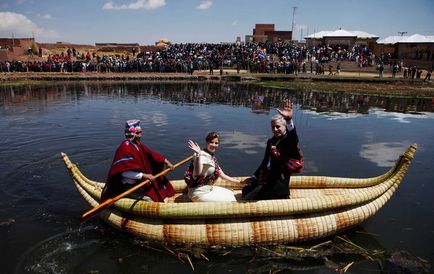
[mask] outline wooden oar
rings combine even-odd
[[[151,180],[147,179],[146,180],[140,183],[128,190],[112,198],[110,198],[106,200],[97,206],[86,212],[82,215],[81,214],[80,218],[82,221],[86,220],[92,217],[97,213],[104,209],[108,208],[118,200],[132,193],[141,187],[147,184]],[[173,169],[169,168],[166,169],[162,171],[154,176],[154,179],[163,175],[164,175],[175,168],[191,160],[193,156],[191,156],[173,165]]]

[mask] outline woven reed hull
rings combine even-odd
[[[376,213],[390,198],[399,186],[410,164],[416,150],[416,145],[412,145],[398,160],[393,168],[384,174],[375,178],[359,179],[312,176],[299,176],[291,178],[291,199],[263,201],[216,202],[212,203],[180,203],[186,185],[181,181],[173,182],[178,193],[176,199],[172,199],[170,203],[157,203],[141,201],[125,198],[117,201],[113,207],[102,212],[99,216],[110,225],[118,229],[149,240],[174,244],[215,245],[239,246],[257,244],[276,244],[300,242],[332,235],[359,224]],[[62,154],[73,181],[83,198],[93,207],[98,205],[103,184],[88,179],[71,163],[66,155]],[[227,182],[220,182],[221,185],[230,186]]]

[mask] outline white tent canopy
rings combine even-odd
[[[384,38],[377,41],[378,44],[394,44],[408,37],[409,36],[390,36],[385,38]]]
[[[415,35],[407,36],[390,36],[380,40],[376,43],[381,44],[387,44],[406,43],[434,43],[434,36],[426,36],[418,34],[413,34]]]
[[[431,38],[431,39],[427,36],[422,35],[418,34],[414,34],[414,35],[408,37],[399,42],[400,43],[434,43],[434,39]]]
[[[339,30],[331,31],[321,31],[310,35],[305,37],[305,39],[313,38],[316,39],[321,39],[325,37],[347,37],[368,38],[378,38],[378,36],[376,35],[361,31],[349,31],[341,29],[337,29]]]

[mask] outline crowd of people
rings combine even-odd
[[[202,43],[172,44],[162,48],[158,48],[154,51],[145,51],[137,54],[119,55],[101,55],[94,53],[80,53],[73,49],[68,49],[59,55],[49,55],[46,61],[9,61],[1,63],[1,72],[24,72],[28,71],[45,72],[81,72],[86,71],[109,72],[174,72],[191,73],[196,70],[207,70],[212,74],[217,70],[224,67],[263,73],[293,73],[319,70],[321,65],[330,61],[351,61],[358,62],[364,67],[375,63],[375,56],[367,47],[355,46],[349,49],[344,46],[316,46],[310,47],[281,42],[269,43],[256,43],[212,44]]]
[[[224,69],[236,69],[238,73],[242,70],[252,73],[277,73],[288,74],[309,73],[335,75],[341,72],[341,62],[354,62],[359,68],[368,67],[376,67],[380,77],[383,77],[387,65],[394,78],[399,71],[406,79],[420,79],[423,71],[421,67],[412,66],[405,68],[402,62],[393,61],[390,55],[384,54],[377,57],[367,46],[356,46],[349,48],[343,45],[325,46],[313,46],[297,45],[283,42],[267,43],[252,43],[214,44],[202,43],[170,44],[165,47],[157,48],[153,51],[143,51],[136,54],[135,50],[129,54],[101,55],[94,52],[77,52],[74,47],[58,54],[49,55],[45,61],[12,61],[0,62],[0,72],[78,72],[123,73],[134,72],[187,73],[192,74],[196,71],[208,71],[212,76],[215,72],[222,74]],[[433,67],[427,69],[425,80],[429,80]],[[330,60],[336,63],[334,68]]]

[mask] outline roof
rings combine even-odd
[[[379,38],[379,36],[377,36],[377,35],[362,31],[351,31],[356,34],[358,38]]]
[[[409,36],[390,36],[385,38],[384,38],[377,41],[378,44],[394,44],[408,37]]]
[[[407,36],[390,36],[385,38],[378,41],[379,44],[387,44],[406,43],[434,43],[434,36],[426,36],[418,34],[413,34],[415,35]]]
[[[378,38],[378,36],[377,35],[361,31],[349,31],[341,29],[338,29],[334,31],[321,31],[310,35],[305,37],[306,38],[315,38],[334,37],[347,37],[368,38]]]
[[[167,38],[163,38],[161,39],[154,44],[158,47],[164,47],[169,45],[170,43],[170,42]]]
[[[306,36],[304,37],[306,38],[323,38],[323,36],[324,36],[330,31],[322,31]]]
[[[434,43],[434,39],[430,38],[430,36],[426,36],[418,34],[415,34],[406,38],[401,41],[397,42],[400,43]]]

